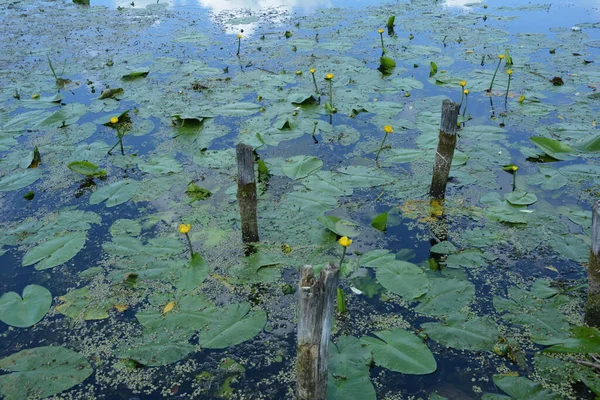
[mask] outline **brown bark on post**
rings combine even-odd
[[[237,198],[240,210],[242,234],[244,244],[254,243],[259,241],[257,218],[257,201],[256,186],[254,170],[254,161],[253,148],[245,144],[237,144],[236,151],[238,171],[238,185]]]
[[[430,187],[430,196],[437,199],[444,199],[445,195],[446,187],[456,144],[457,120],[458,120],[459,104],[447,99],[443,101],[439,139],[434,166],[431,186]]]
[[[304,266],[301,271],[300,286],[300,301],[297,340],[297,400],[325,400],[327,392],[328,370],[328,359],[330,335],[332,324],[334,300],[339,278],[339,268],[331,263],[322,269],[319,277],[315,277],[312,266]]]
[[[586,306],[585,321],[589,326],[600,327],[600,200],[593,205],[592,222],[592,237],[588,269],[588,296]]]

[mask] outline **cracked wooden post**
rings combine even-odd
[[[238,182],[237,198],[240,210],[242,235],[243,242],[244,242],[247,255],[252,252],[251,244],[259,241],[257,218],[257,198],[255,177],[254,170],[254,161],[253,148],[245,144],[237,144],[236,151],[238,171]]]
[[[429,194],[432,198],[439,199],[444,199],[449,174],[456,144],[457,120],[458,120],[459,104],[447,99],[443,101],[439,138],[433,172],[432,181]]]
[[[593,205],[592,218],[592,224],[591,245],[588,269],[588,287],[586,308],[585,315],[585,321],[589,326],[600,327],[600,200]]]
[[[301,271],[300,286],[300,297],[299,316],[297,332],[297,384],[296,391],[298,400],[325,400],[327,392],[328,370],[328,354],[335,296],[339,277],[339,267],[331,263],[322,269],[318,277],[314,276],[313,266],[308,265],[303,267]]]

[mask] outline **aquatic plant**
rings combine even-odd
[[[320,92],[317,84],[315,75],[316,71],[316,69],[314,68],[312,68],[308,71],[311,73],[313,82],[314,83],[315,91],[317,95],[320,95]]]
[[[506,104],[510,88],[511,79],[513,72],[513,70],[511,69],[507,69],[506,72],[508,76],[508,80],[507,87],[505,95],[505,106]]]
[[[237,35],[238,43],[236,55],[239,57],[240,53],[241,43],[242,35],[241,33]]]
[[[465,97],[465,103],[462,114],[463,119],[464,119],[466,112],[466,111],[468,104],[468,96],[470,92],[470,90],[469,89],[465,89],[464,88],[463,93]]]
[[[332,114],[337,112],[337,110],[334,106],[333,95],[333,90],[332,90],[334,74],[332,73],[327,73],[325,76],[325,80],[328,81],[329,87],[329,96],[330,102],[326,102],[325,107],[326,108],[328,112],[332,113]]]
[[[179,233],[184,234],[187,240],[187,244],[190,252],[190,255],[193,259],[194,255],[193,246],[190,238],[189,233],[191,229],[191,224],[180,224],[178,228]]]
[[[487,91],[491,93],[495,79],[496,76],[499,68],[505,56],[504,54],[500,54],[496,57],[498,58],[498,63],[497,65],[491,81],[489,89]]]
[[[388,125],[385,125],[383,129],[385,133],[384,137],[377,152],[375,160],[377,165],[378,166],[379,166],[378,162],[378,158],[380,153],[383,148],[388,135],[388,134],[393,132],[393,130],[392,126]]]
[[[385,55],[386,51],[384,44],[383,37],[384,29],[379,29],[378,32],[380,36],[382,52],[383,55],[384,53]]]
[[[461,107],[463,102],[464,96],[464,89],[467,84],[467,81],[465,80],[463,80],[459,82],[459,84],[461,88],[461,99],[459,105],[459,111]]]

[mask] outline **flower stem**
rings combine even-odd
[[[343,247],[343,252],[340,260],[339,267],[341,271],[343,260],[344,262],[345,254],[346,256],[347,247]]]
[[[505,105],[506,107],[507,99],[509,92],[511,80],[511,74],[509,74],[508,77],[508,82],[506,91],[505,96]]]
[[[317,145],[318,141],[315,136],[316,128],[317,130],[318,122],[316,121],[314,121],[314,125],[312,133],[312,137],[315,143],[316,143]]]
[[[515,191],[516,187],[516,178],[517,172],[515,171],[514,170],[513,174],[512,191]]]
[[[330,102],[331,108],[334,108],[333,98],[332,91],[332,80],[329,80],[329,88]]]
[[[191,257],[193,257],[194,251],[193,253],[193,248],[191,240],[188,233],[185,233],[185,236],[187,240],[188,244],[188,245],[190,252]]]
[[[312,73],[312,77],[315,88],[317,95],[320,95],[319,89],[318,87],[314,73]]]
[[[499,59],[497,66],[495,71],[491,82],[488,91],[489,92],[491,93],[494,81],[497,73],[502,61],[502,59]]]
[[[239,57],[241,44],[241,38],[238,37],[238,46],[236,55]]]
[[[468,95],[465,95],[465,108],[464,106],[462,115],[463,119],[464,119],[466,111],[468,104]]]
[[[381,151],[383,147],[388,134],[387,132],[386,132],[376,155],[376,156],[375,160],[377,164],[378,163],[378,159],[380,152]]]
[[[382,52],[386,53],[385,52],[385,50],[383,38],[383,33],[380,33],[380,37],[381,41]]]

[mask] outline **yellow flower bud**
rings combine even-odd
[[[300,70],[298,70],[294,73],[299,76],[302,75],[302,71]]]
[[[342,236],[338,241],[338,243],[344,247],[347,247],[351,245],[352,244],[352,240],[345,236]]]
[[[242,34],[237,34],[237,38],[240,39],[242,38]]]
[[[519,103],[523,103],[526,97],[524,96],[526,95],[521,95],[519,98]]]
[[[328,80],[330,80],[334,78],[334,74],[330,73],[329,73],[325,75],[325,79]]]
[[[383,128],[386,133],[392,133],[393,131],[393,130],[392,126],[388,125],[385,125],[387,126],[383,126],[385,127]]]
[[[466,89],[462,92],[466,95],[467,95],[471,92],[467,89]]]
[[[503,58],[504,60],[504,54],[500,54],[499,53],[498,58],[502,60]]]
[[[191,224],[181,224],[178,229],[178,231],[182,234],[187,234],[191,229]]]
[[[516,172],[519,168],[517,167],[519,166],[513,165],[512,168],[512,170]]]
[[[506,71],[506,72],[508,75],[512,75],[513,74],[513,70],[511,69],[507,70]]]
[[[378,29],[378,33],[382,34],[384,31],[384,29]]]
[[[461,87],[465,87],[467,83],[467,81],[465,80],[461,80],[463,81],[459,81],[461,82],[459,83]]]
[[[316,69],[315,68],[311,68],[310,71],[313,75],[316,71]]]
[[[115,124],[118,123],[119,120],[118,117],[112,117],[111,119],[110,117],[110,122],[111,124]]]

